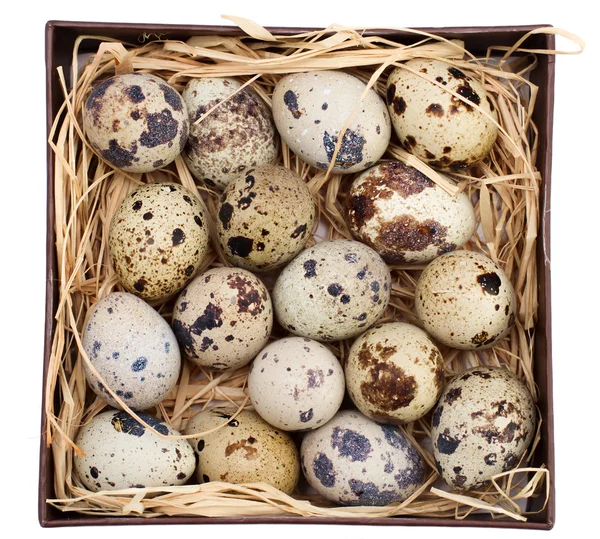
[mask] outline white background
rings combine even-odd
[[[413,537],[426,537],[442,534],[447,538],[526,536],[533,533],[550,533],[554,537],[588,537],[598,533],[592,522],[597,519],[598,433],[599,327],[598,304],[599,184],[597,165],[599,157],[598,34],[595,18],[581,0],[558,2],[503,0],[498,2],[396,1],[337,2],[318,0],[263,2],[240,1],[216,2],[129,2],[107,0],[86,3],[82,1],[38,3],[16,2],[11,5],[11,15],[4,14],[1,37],[0,192],[0,278],[2,305],[0,353],[1,443],[0,509],[6,527],[13,524],[20,536],[68,537],[137,534],[152,538],[174,533],[216,534],[223,539],[241,534],[264,538],[338,535],[348,538],[376,536],[383,538],[408,533]],[[552,290],[555,399],[557,521],[552,532],[540,532],[439,528],[294,526],[222,525],[201,528],[148,526],[136,530],[127,527],[42,529],[38,524],[37,493],[43,349],[45,289],[46,149],[44,47],[44,24],[49,20],[155,23],[228,24],[220,14],[244,16],[266,26],[302,26],[321,27],[334,23],[350,26],[426,27],[548,24],[568,30],[588,42],[584,54],[557,57],[553,175],[551,208],[552,226]],[[558,38],[559,49],[573,50],[573,44]]]

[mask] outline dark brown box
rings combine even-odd
[[[543,419],[541,437],[533,465],[544,465],[550,472],[549,497],[544,510],[544,496],[531,499],[527,510],[536,513],[529,516],[527,522],[495,519],[488,515],[471,515],[465,519],[398,517],[386,519],[297,517],[239,517],[217,518],[195,517],[168,517],[153,519],[138,517],[100,517],[61,512],[45,502],[54,497],[52,451],[46,445],[45,435],[41,437],[38,510],[41,527],[155,524],[219,524],[250,523],[311,524],[486,527],[550,530],[555,521],[555,482],[552,368],[550,278],[550,225],[548,208],[550,198],[555,60],[553,54],[539,54],[537,65],[531,74],[531,80],[539,89],[533,120],[539,129],[539,146],[537,166],[542,175],[543,183],[540,193],[540,221],[537,247],[539,298],[534,371],[540,394],[539,408]],[[138,24],[62,21],[49,21],[46,26],[46,57],[47,129],[48,135],[63,99],[56,68],[62,65],[69,85],[73,45],[81,34],[105,36],[128,42],[137,42],[159,36],[163,39],[185,40],[194,35],[243,35],[239,28],[231,26],[213,26]],[[48,165],[46,325],[44,343],[44,391],[55,324],[54,316],[58,302],[58,292],[54,226],[54,165],[52,149],[48,145],[47,156]],[[419,29],[446,38],[458,38],[463,40],[467,49],[478,55],[484,54],[489,46],[510,47],[531,31],[548,25],[526,26],[426,28]],[[528,36],[523,46],[530,49],[554,51],[555,36],[544,32]],[[413,33],[383,29],[366,31],[409,44],[417,39]],[[314,29],[296,28],[267,28],[274,34],[294,34]],[[43,408],[41,420],[43,434],[47,417]]]

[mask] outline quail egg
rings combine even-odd
[[[218,238],[225,254],[232,264],[256,272],[270,271],[286,264],[300,251],[311,236],[316,212],[314,201],[306,184],[298,174],[280,165],[265,165],[249,170],[231,181],[221,196],[218,212],[217,229]]]
[[[194,473],[196,462],[193,448],[186,439],[176,437],[182,434],[154,416],[140,411],[136,415],[159,434],[155,433],[125,411],[107,410],[97,415],[79,429],[75,443],[82,453],[76,453],[73,460],[75,473],[88,490],[94,492],[136,488],[164,487],[184,484]]]
[[[324,426],[304,434],[300,449],[302,470],[308,482],[318,493],[328,500],[345,506],[383,506],[404,500],[418,490],[425,478],[425,464],[418,450],[398,426],[376,423],[355,410],[341,410]]]
[[[356,407],[365,415],[377,421],[400,424],[414,421],[422,417],[433,408],[444,386],[444,369],[443,358],[438,348],[424,331],[413,325],[402,322],[392,322],[379,325],[360,335],[354,342],[348,354],[344,369],[348,392]]]
[[[196,195],[179,184],[166,182],[146,184],[137,188],[125,198],[111,219],[109,233],[109,251],[112,263],[121,283],[125,289],[147,301],[162,301],[176,294],[190,281],[200,268],[209,249],[209,234],[202,202]]]
[[[278,157],[280,145],[279,137],[274,125],[271,110],[254,89],[248,86],[241,89],[242,82],[234,78],[223,78],[203,77],[191,79],[183,90],[182,95],[190,115],[190,134],[183,156],[193,175],[209,186],[222,189],[233,179],[248,169],[264,164],[274,163]]]
[[[117,168],[129,172],[150,172],[171,163],[183,150],[189,136],[189,121],[187,108],[180,94],[171,86],[158,76],[146,73],[129,73],[114,76],[96,85],[93,89],[83,108],[83,119],[84,131],[92,146],[101,157]]]
[[[428,264],[419,277],[415,289],[415,313],[426,331],[436,340],[450,347],[468,350],[491,348],[507,335],[514,323],[516,298],[512,284],[506,273],[494,262],[482,253],[465,250],[458,250],[440,256]]]
[[[82,339],[85,352],[101,380],[92,371],[88,364],[84,362],[84,373],[90,387],[96,394],[115,408],[122,407],[106,388],[110,388],[131,410],[146,410],[161,402],[177,383],[181,366],[180,350],[174,334],[166,320],[153,308],[137,296],[124,292],[112,292],[95,303],[87,314]]]
[[[431,433],[433,444],[433,453],[439,473],[449,486],[456,490],[470,490],[483,487],[493,476],[516,468],[535,435],[537,416],[534,400],[526,385],[510,371],[503,367],[479,366],[464,371],[447,384],[434,410]]]
[[[288,433],[282,432],[266,422],[255,411],[243,410],[232,419],[237,409],[231,406],[214,406],[199,412],[189,420],[185,430],[186,435],[199,434],[198,437],[190,439],[198,457],[197,476],[199,482],[221,481],[235,484],[264,482],[290,495],[295,489],[300,477],[299,451]]]
[[[489,154],[495,142],[498,133],[496,108],[481,81],[448,63],[437,59],[414,58],[405,63],[404,67],[397,67],[390,73],[387,83],[387,103],[394,129],[404,147],[434,168],[445,170],[460,171],[481,160]]]
[[[241,367],[249,363],[266,344],[270,336],[273,322],[273,311],[271,299],[267,289],[263,282],[251,272],[240,268],[214,267],[199,275],[180,293],[173,307],[172,327],[185,354],[194,364],[218,370]]]
[[[390,161],[381,163],[360,174],[352,183],[346,202],[346,220],[353,237],[375,249],[389,264],[416,263],[427,262],[444,253],[462,247],[472,236],[475,230],[476,222],[473,206],[467,195],[463,192],[453,197],[418,170],[399,161]]]
[[[363,170],[376,162],[385,152],[389,144],[391,133],[390,117],[384,102],[374,89],[370,89],[361,101],[367,85],[358,78],[342,71],[326,70],[289,74],[279,80],[274,89],[272,102],[275,124],[283,140],[298,157],[312,166],[326,171],[335,154],[333,173],[348,174]],[[352,119],[344,133],[337,152],[338,138],[352,115]]]
[[[303,337],[288,337],[269,343],[253,361],[248,378],[248,394],[255,409],[266,421],[276,427],[286,431],[297,431],[314,429],[327,422],[340,408],[344,395],[345,387],[344,374],[341,364],[331,350],[321,343]]]
[[[284,268],[277,279],[272,294],[276,317],[283,328],[296,335],[322,341],[331,341],[345,339],[358,335],[375,323],[386,309],[391,293],[391,278],[389,269],[381,257],[371,248],[357,241],[339,239],[319,242],[315,246],[305,249]]]

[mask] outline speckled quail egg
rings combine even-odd
[[[392,322],[379,325],[360,335],[354,342],[348,354],[344,368],[348,394],[356,406],[363,414],[377,421],[400,424],[414,421],[422,417],[433,408],[444,386],[444,369],[443,358],[438,348],[424,331],[413,325],[403,322]]]
[[[219,370],[240,367],[249,363],[266,344],[270,336],[273,323],[273,311],[271,299],[265,284],[251,272],[240,268],[217,267],[210,269],[199,275],[180,293],[173,307],[172,325],[176,336],[185,354],[194,364]]]
[[[115,270],[124,288],[147,301],[162,301],[176,294],[191,280],[201,267],[209,246],[209,234],[202,202],[196,195],[179,184],[165,182],[140,186],[127,196],[112,217],[109,232],[109,252]]]
[[[209,186],[222,189],[235,177],[249,168],[275,162],[278,156],[280,146],[279,137],[274,125],[271,110],[254,89],[248,86],[240,90],[242,82],[234,78],[220,78],[204,77],[191,79],[183,90],[182,95],[190,115],[190,134],[183,156],[193,175]]]
[[[332,502],[349,506],[382,506],[405,500],[421,486],[425,477],[425,467],[423,459],[417,449],[399,427],[375,422],[355,410],[341,410],[325,425],[304,435],[300,448],[302,471],[308,482],[320,495]]]
[[[282,327],[294,334],[322,341],[342,340],[358,335],[376,322],[387,307],[391,291],[391,278],[389,269],[381,257],[371,248],[357,241],[340,239],[319,242],[315,246],[305,249],[284,268],[277,279],[272,294],[276,317]]]
[[[439,473],[449,486],[456,490],[471,490],[484,486],[493,476],[516,468],[531,442],[535,433],[537,418],[535,403],[526,385],[506,368],[481,366],[469,369],[458,375],[448,383],[434,411],[431,434],[433,443],[433,453]]]
[[[381,162],[359,175],[352,183],[346,202],[346,221],[353,236],[373,248],[390,264],[415,263],[427,262],[444,253],[462,247],[473,235],[476,224],[475,213],[471,202],[465,193],[452,196],[415,168],[397,161]]]
[[[81,427],[74,442],[83,453],[76,453],[73,460],[75,472],[87,489],[94,492],[132,488],[145,488],[171,486],[184,484],[194,473],[196,462],[193,448],[187,440],[182,438],[164,438],[163,436],[182,436],[179,432],[157,418],[144,412],[137,412],[139,418],[161,435],[157,434],[124,411],[108,410],[97,415]]]
[[[514,323],[516,298],[512,284],[506,274],[497,264],[482,253],[464,250],[458,250],[440,256],[428,264],[419,277],[415,289],[415,313],[426,331],[436,340],[450,347],[469,350],[489,348],[499,342],[510,330]]]
[[[253,361],[248,378],[248,394],[255,409],[267,422],[278,428],[288,431],[297,431],[314,429],[325,423],[334,416],[342,404],[345,388],[344,374],[342,366],[331,350],[321,343],[307,338],[297,337],[287,337],[272,342],[263,349]]]
[[[129,172],[150,172],[171,163],[183,150],[189,136],[189,121],[187,108],[180,94],[171,86],[158,76],[146,73],[130,73],[114,76],[96,85],[93,89],[83,108],[83,119],[84,131],[91,145],[100,156],[117,168]]]
[[[102,380],[98,379],[88,364],[84,362],[84,372],[89,385],[96,394],[115,408],[122,408],[106,388],[110,389],[132,410],[145,410],[158,404],[176,386],[181,366],[180,348],[174,334],[166,320],[153,308],[137,296],[124,292],[112,292],[95,303],[87,314],[82,339],[83,347],[92,365]]]
[[[406,62],[404,67],[397,67],[390,73],[387,83],[387,103],[395,132],[404,147],[434,168],[459,171],[483,159],[491,150],[497,137],[497,112],[491,99],[480,80],[441,60],[416,58]]]
[[[197,438],[190,438],[191,442],[198,456],[197,477],[199,482],[221,481],[235,484],[265,482],[287,494],[291,494],[295,489],[300,477],[299,451],[294,442],[288,433],[282,432],[266,422],[255,411],[243,410],[231,420],[237,409],[231,406],[214,406],[198,413],[189,420],[185,430],[186,434],[203,434]]]
[[[363,170],[379,160],[388,147],[391,134],[391,122],[384,101],[372,88],[361,102],[367,85],[356,77],[342,71],[329,70],[289,74],[280,79],[274,88],[272,102],[274,120],[282,139],[296,155],[309,164],[325,171],[336,154],[333,173],[348,174]],[[339,136],[352,115],[352,119],[343,135],[339,150],[335,152]]]
[[[285,265],[302,249],[311,235],[316,213],[314,201],[306,184],[298,174],[280,165],[265,165],[249,170],[231,181],[221,196],[218,212],[217,229],[218,238],[225,254],[231,263],[255,272],[269,271]]]

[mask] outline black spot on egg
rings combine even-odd
[[[304,224],[299,226],[298,226],[291,235],[291,238],[295,239],[302,235],[303,238],[306,234],[307,226],[308,225]]]
[[[484,461],[486,465],[488,465],[492,466],[496,464],[497,460],[497,454],[495,453],[489,453],[484,457]]]
[[[224,229],[227,230],[233,213],[234,209],[232,205],[226,202],[221,207],[219,211],[219,219],[221,222]]]
[[[477,277],[477,281],[480,285],[483,291],[491,295],[498,295],[502,283],[501,279],[497,273],[493,272],[482,274]]]
[[[298,106],[297,95],[291,90],[287,90],[283,96],[283,100],[285,104],[291,113],[296,120],[302,116],[302,111],[300,111]]]
[[[319,453],[313,461],[312,469],[315,476],[320,482],[324,486],[329,488],[334,486],[336,481],[336,473],[334,469],[332,461],[323,453]]]
[[[303,266],[305,271],[304,277],[307,278],[311,278],[316,277],[316,269],[317,261],[312,259],[304,262]]]
[[[182,99],[176,90],[170,86],[166,84],[159,84],[159,87],[163,93],[165,101],[173,110],[178,111],[183,110],[183,103]]]
[[[304,423],[309,422],[313,417],[313,408],[308,409],[310,410],[304,412],[300,412],[300,421]]]
[[[236,236],[228,239],[228,247],[231,254],[235,256],[239,256],[243,258],[249,255],[253,248],[253,239],[241,236]]]
[[[397,500],[398,494],[392,490],[381,490],[373,483],[351,478],[348,483],[352,492],[358,499],[356,500],[351,500],[344,502],[348,505],[384,506],[389,504]]]
[[[454,453],[461,442],[459,439],[450,436],[448,428],[443,433],[439,434],[437,441],[437,447],[440,452],[441,453],[449,455]]]
[[[142,88],[138,85],[133,85],[124,89],[125,94],[132,103],[138,103],[142,102],[145,98]]]
[[[139,141],[141,145],[150,148],[169,143],[177,136],[179,125],[178,121],[174,119],[170,110],[166,109],[159,113],[150,113],[146,115],[146,122],[148,130],[143,132],[140,136]]]
[[[138,357],[134,362],[131,367],[132,372],[139,372],[145,369],[147,365],[148,361],[146,357]]]
[[[331,443],[332,448],[337,449],[340,455],[348,458],[352,461],[365,461],[368,457],[372,450],[371,444],[367,438],[359,433],[350,429],[343,429],[339,427],[335,427],[332,432]]]
[[[172,233],[172,242],[173,246],[182,244],[185,240],[185,234],[183,230],[179,228],[175,228]]]
[[[118,143],[116,139],[111,139],[109,142],[109,148],[100,151],[101,156],[106,160],[118,168],[123,168],[130,167],[136,159],[135,156],[137,152],[137,144],[133,143],[130,146],[129,150],[121,147]]]
[[[342,292],[342,286],[336,283],[332,284],[330,284],[327,289],[328,293],[333,296],[336,297]]]
[[[145,279],[141,278],[135,283],[134,283],[133,287],[137,292],[142,293],[145,289],[147,282]]]

